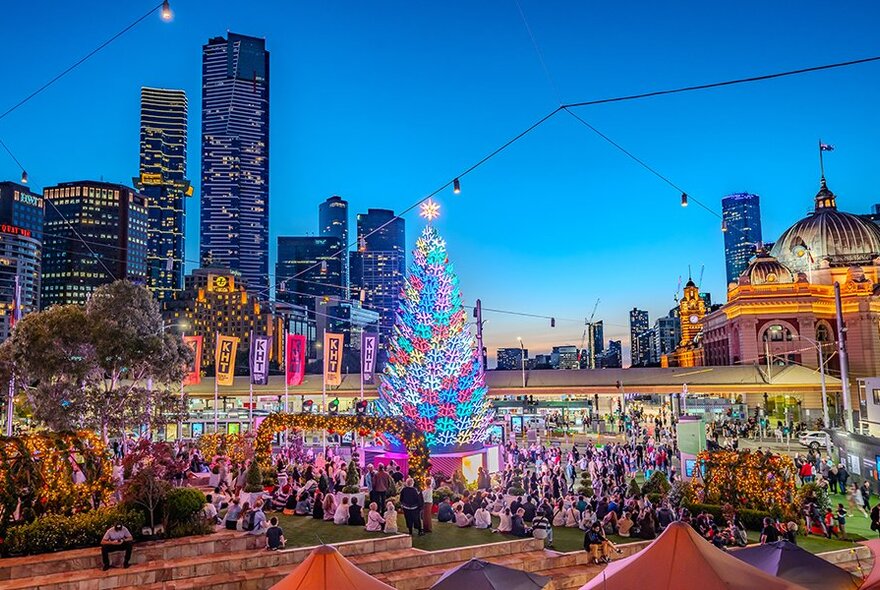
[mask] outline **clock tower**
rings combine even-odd
[[[695,337],[702,331],[702,320],[706,313],[705,303],[699,294],[699,290],[692,280],[693,279],[689,279],[684,289],[684,295],[679,303],[680,320],[681,330],[681,339],[680,346],[683,347],[693,346]]]

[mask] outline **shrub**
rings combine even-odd
[[[257,493],[263,491],[263,486],[262,484],[263,480],[258,461],[252,460],[249,465],[246,473],[244,491],[250,493]]]
[[[631,498],[642,495],[642,491],[637,482],[634,478],[630,480],[627,491],[627,496]]]
[[[594,492],[593,493],[591,478],[588,470],[583,470],[580,474],[580,480],[578,486],[576,490],[578,494],[583,495],[587,497],[592,497]]]
[[[449,499],[450,503],[454,502],[453,499],[456,495],[450,487],[446,486],[442,486],[433,490],[433,502],[436,506],[438,504],[445,498]]]
[[[47,515],[37,519],[30,523],[9,528],[3,547],[4,554],[34,554],[51,552],[83,547],[97,546],[107,529],[120,521],[134,536],[138,535],[145,522],[144,516],[141,512],[117,507],[107,507],[88,512],[75,514],[71,516]]]
[[[167,494],[165,505],[166,531],[178,525],[189,522],[195,515],[200,515],[206,502],[206,498],[203,492],[194,488],[174,488]]]
[[[341,492],[351,494],[358,493],[360,490],[360,472],[357,465],[354,460],[351,460],[348,465],[346,477],[346,483]]]
[[[759,511],[747,509],[739,509],[735,511],[745,527],[751,530],[760,530],[763,526],[763,519],[766,517],[771,517],[779,516],[763,511]],[[694,503],[685,505],[691,512],[694,516],[702,510],[712,515],[716,524],[723,526],[727,525],[724,513],[724,507],[719,505]]]
[[[801,513],[804,505],[808,501],[814,502],[820,514],[824,514],[825,510],[830,506],[830,502],[828,494],[828,490],[819,486],[815,483],[806,483],[797,490],[796,497],[797,507]]]
[[[507,490],[507,494],[511,496],[520,496],[525,494],[525,490],[523,486],[523,480],[522,475],[517,471],[511,478],[510,482],[510,486]]]
[[[694,503],[696,495],[691,483],[687,481],[676,480],[676,481],[672,483],[669,491],[667,497],[672,507],[679,507],[683,504]]]
[[[660,471],[654,471],[642,487],[640,491],[644,494],[659,494],[664,495],[669,491],[671,487],[665,474]]]
[[[271,467],[262,472],[262,484],[264,488],[278,486],[278,475],[276,467]]]

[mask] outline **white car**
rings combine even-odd
[[[830,441],[828,433],[821,431],[805,431],[799,435],[798,439],[800,444],[811,449],[815,450],[821,447],[826,448]]]

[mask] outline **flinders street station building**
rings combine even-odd
[[[840,283],[842,305],[851,380],[880,375],[880,228],[868,219],[838,210],[836,197],[822,177],[813,212],[795,223],[782,234],[769,252],[761,247],[737,281],[728,286],[727,303],[702,318],[698,363],[705,366],[756,365],[767,367],[770,374],[781,365],[800,365],[818,369],[820,347],[829,373],[838,374],[837,327],[834,283]],[[820,400],[801,400],[806,405],[812,406]],[[853,407],[858,408],[858,399],[853,399]],[[853,387],[854,398],[859,388]]]

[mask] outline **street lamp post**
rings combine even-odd
[[[823,412],[823,421],[826,428],[830,428],[830,420],[827,396],[825,366],[824,355],[822,343],[800,335],[799,338],[804,340],[815,346],[818,352],[818,356],[821,382],[821,393]],[[831,449],[830,437],[826,435],[826,449],[830,457]]]
[[[525,363],[525,354],[523,341],[521,337],[517,337],[519,342],[521,350],[521,365],[522,383],[522,387],[525,391],[526,386]]]

